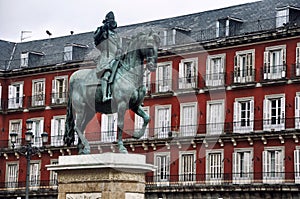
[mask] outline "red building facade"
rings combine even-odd
[[[141,119],[128,110],[125,117],[124,143],[130,153],[146,154],[147,162],[157,166],[157,171],[146,174],[146,198],[254,198],[282,197],[289,198],[299,198],[300,168],[300,34],[299,1],[273,1],[271,8],[269,0],[247,4],[174,18],[178,24],[170,25],[169,19],[118,28],[120,33],[125,39],[131,31],[138,31],[138,27],[152,25],[161,35],[161,45],[156,73],[145,73],[144,82],[148,92],[144,102],[144,108],[151,117],[145,136],[139,140],[131,139],[132,132],[141,128]],[[30,195],[34,198],[56,198],[57,194],[56,174],[47,171],[46,165],[57,163],[58,156],[77,154],[76,146],[67,147],[62,143],[68,88],[68,80],[72,73],[83,68],[92,68],[96,65],[94,59],[98,55],[92,44],[92,32],[58,38],[15,44],[2,41],[7,50],[15,46],[14,59],[4,61],[0,79],[1,91],[1,105],[0,124],[1,128],[0,183],[0,198],[13,198],[24,195],[26,168],[26,158],[11,147],[9,133],[16,132],[19,136],[15,149],[24,143],[26,119],[34,120],[34,146],[41,147],[41,133],[46,131],[50,136],[43,152],[31,157]],[[85,134],[91,145],[92,153],[117,152],[116,142],[116,116],[97,113],[86,129]],[[258,13],[266,13],[266,17],[258,20],[250,10],[258,7]],[[206,21],[202,27],[190,19]],[[57,47],[52,50],[49,44]]]

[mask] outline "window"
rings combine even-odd
[[[282,183],[284,179],[284,169],[283,158],[284,154],[282,149],[278,148],[268,148],[263,151],[263,183]]]
[[[300,92],[298,93],[296,93],[295,100],[295,127],[296,129],[300,129]]]
[[[222,100],[218,100],[214,101],[209,101],[207,104],[207,133],[210,134],[219,134],[223,133],[224,129],[224,101]]]
[[[285,128],[285,99],[284,94],[280,95],[276,95],[266,96],[264,100],[264,130],[269,131],[277,131],[284,130]]]
[[[233,123],[234,121],[233,129],[234,133],[251,133],[249,132],[253,131],[254,121],[254,102],[253,98],[244,98],[246,99],[241,98],[240,99],[236,99],[236,100],[234,103],[234,108]]]
[[[182,136],[195,136],[197,132],[197,104],[196,102],[194,103],[182,103],[180,106],[181,110],[180,111],[180,132]]]
[[[296,57],[295,68],[295,72],[296,76],[300,76],[300,43],[298,43],[298,46],[296,48]]]
[[[16,133],[18,134],[16,143],[14,144],[17,148],[18,145],[19,147],[21,143],[22,133],[22,120],[10,120],[9,123],[9,134],[12,133]],[[8,143],[10,147],[11,145],[10,137],[9,135],[9,139]]]
[[[41,106],[45,105],[45,79],[40,79],[42,80],[33,80],[32,85],[32,106]]]
[[[233,183],[236,184],[250,184],[252,179],[252,150],[250,149],[236,149],[234,153],[233,154],[233,172],[232,170],[233,176]]]
[[[224,85],[225,81],[225,54],[220,54],[222,55],[218,55],[208,56],[207,60],[206,75],[206,86],[220,86]]]
[[[59,185],[58,184],[57,172],[56,172],[52,170],[50,172],[50,185],[55,186]],[[58,160],[51,160],[51,164],[53,165],[57,165],[58,164]]]
[[[223,20],[218,20],[216,23],[216,37],[220,37],[229,36],[229,33],[230,23],[229,19],[221,19]]]
[[[22,108],[23,106],[23,82],[21,83],[13,83],[13,84],[8,86],[8,107],[9,109],[13,109]]]
[[[245,51],[241,51],[237,52],[235,57],[234,60],[234,83],[241,83],[254,82],[255,80],[255,69],[254,71],[255,65],[254,67],[255,60],[254,62],[255,55],[255,51],[253,50],[249,50]]]
[[[180,152],[180,169],[179,171],[180,181],[186,183],[186,182],[190,182],[194,183],[194,182],[196,179],[196,172],[195,159],[196,161],[195,155],[196,157],[195,152]]]
[[[6,182],[7,182],[6,184],[7,188],[17,188],[18,186],[18,163],[14,162],[7,162],[6,169]]]
[[[289,9],[287,8],[281,10],[277,10],[276,15],[276,28],[281,27],[288,23],[289,21]]]
[[[206,155],[206,181],[208,184],[215,185],[220,184],[222,183],[223,175],[223,150],[210,150],[212,151],[208,151]]]
[[[294,149],[294,165],[295,179],[295,183],[300,183],[300,149],[298,148],[297,147],[295,151]]]
[[[39,186],[40,182],[40,163],[37,161],[31,161],[30,166],[30,174],[29,179],[30,183],[29,181],[30,186],[34,187],[35,186]]]
[[[28,67],[29,65],[29,52],[25,52],[21,53],[20,67]]]
[[[170,62],[166,62],[168,63],[164,63],[158,64],[158,68],[156,72],[157,84],[156,91],[159,92],[165,92],[170,91],[172,90],[172,86],[171,71],[172,67]]]
[[[182,60],[180,64],[179,65],[179,89],[197,88],[197,69],[198,63],[197,65],[197,60],[196,58],[194,59],[190,59]]]
[[[64,145],[63,138],[65,132],[65,128],[66,116],[55,116],[51,121],[51,146],[62,146]]]
[[[172,45],[174,45],[176,42],[176,29],[173,29],[169,30],[165,30],[163,33],[164,36],[163,41],[163,46]]]
[[[136,113],[135,116],[135,131],[139,131],[141,130],[144,123],[144,122],[143,118],[139,116]],[[149,130],[149,123],[146,128],[145,133],[140,139],[146,139],[148,138]],[[148,115],[149,113],[149,107],[144,107],[142,108]]]
[[[113,114],[102,114],[101,119],[102,117],[101,124],[101,141],[104,142],[111,142],[116,141],[117,135],[117,113]]]
[[[155,172],[155,182],[157,182],[157,185],[160,186],[169,185],[170,175],[170,154],[168,153],[156,153],[155,156],[155,163],[154,163],[157,168]]]
[[[166,105],[164,106],[157,106],[155,109],[155,127],[156,133],[155,133],[158,138],[164,138],[168,137],[171,130],[171,105]]]
[[[67,96],[68,80],[68,76],[59,76],[61,77],[56,77],[54,78],[56,79],[52,80],[52,104],[57,104],[66,103],[67,101]]]
[[[268,47],[264,53],[264,80],[275,79],[280,79],[286,77],[286,47],[287,46],[284,45],[280,46]]]
[[[33,135],[34,137],[33,146],[41,147],[42,145],[42,140],[41,135],[44,131],[44,119],[42,118],[32,118],[31,120],[33,121],[32,128]]]
[[[63,55],[64,61],[72,61],[73,47],[72,45],[67,45],[69,46],[65,46],[64,49],[64,57]]]
[[[3,99],[2,98],[2,85],[0,83],[0,110],[2,110],[3,109],[2,104],[1,104]]]

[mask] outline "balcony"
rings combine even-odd
[[[291,72],[291,78],[294,79],[300,79],[300,63],[294,63],[296,64],[292,64],[291,67],[292,71]]]
[[[197,83],[198,77],[196,76],[192,76],[190,77],[186,77],[178,78],[178,85],[179,83],[178,89],[186,89],[197,88]]]
[[[274,80],[285,79],[286,77],[286,72],[287,74],[286,67],[287,69],[286,64],[281,65],[265,66],[262,69],[261,73],[262,75],[262,81],[270,81]]]
[[[180,175],[165,175],[163,180],[161,180],[161,176],[146,176],[146,189],[151,189],[161,187],[163,187],[167,189],[171,187],[187,187],[192,186],[195,188],[202,188],[214,186],[218,185],[221,186],[237,186],[250,184],[254,188],[257,186],[263,186],[269,184],[278,184],[282,185],[284,184],[288,185],[295,184],[300,184],[299,178],[300,174],[293,172],[271,172],[267,173],[259,172],[250,172],[248,173],[214,173],[198,174],[194,174],[187,176],[186,174]],[[262,177],[266,175],[272,176],[276,176],[279,178],[271,178],[267,179],[264,177]]]
[[[255,81],[255,71],[256,73],[255,69],[251,69],[253,70],[236,70],[233,72],[232,73],[232,82],[235,84],[243,84],[254,83]]]
[[[225,86],[226,73],[212,73],[210,74],[206,74],[205,77],[205,86],[208,87],[214,87]]]
[[[68,97],[67,99],[68,93],[66,92],[61,92],[59,93],[51,93],[51,105],[53,106],[62,105],[66,105],[67,103]]]
[[[35,108],[44,107],[45,105],[45,94],[38,94],[40,95],[29,96],[28,99],[28,108]]]

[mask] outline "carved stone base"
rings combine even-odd
[[[145,173],[154,170],[154,166],[146,163],[145,155],[127,154],[103,153],[105,154],[68,156],[60,156],[58,165],[48,165],[48,170],[52,170],[58,172],[58,199],[84,199],[82,198],[95,199],[144,199],[145,187]]]

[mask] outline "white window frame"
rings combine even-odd
[[[253,149],[251,148],[236,148],[238,149],[234,149],[232,160],[232,168],[233,184],[251,184],[253,179]],[[246,160],[243,164],[244,168],[240,168],[242,167],[241,162],[241,153],[249,153],[248,160]],[[242,173],[241,170],[246,170],[246,172]],[[248,166],[247,164],[248,162]]]
[[[33,121],[32,128],[31,132],[32,132],[34,137],[33,140],[33,146],[40,147],[41,147],[43,143],[42,144],[42,139],[41,135],[44,131],[44,117],[40,117],[36,118],[31,118],[29,119]],[[39,126],[37,128],[37,122]]]
[[[211,55],[207,56],[206,71],[206,79],[205,77],[206,86],[212,87],[217,86],[224,86],[225,82],[226,61],[226,54],[224,53],[222,54]],[[216,68],[216,66],[212,66],[214,58],[215,59],[220,59],[220,63],[219,68]],[[215,70],[217,71],[214,71]]]
[[[143,75],[143,85],[145,86],[146,90],[146,94],[149,94],[151,91],[151,82],[152,84],[151,79],[152,73],[150,71],[146,70],[145,71]]]
[[[50,185],[55,186],[57,186],[58,176],[57,177],[57,172],[52,170],[50,172]],[[53,165],[57,165],[58,163],[58,159],[51,159],[50,164]]]
[[[156,171],[155,169],[155,174],[154,179],[158,187],[159,186],[167,186],[169,185],[170,177],[170,161],[171,155],[170,157],[170,152],[160,152],[158,153],[154,153],[154,165],[157,166]],[[159,165],[163,162],[160,161],[162,160],[158,158],[161,157],[166,157],[163,159],[165,159],[163,164],[165,164],[165,166],[163,166],[163,168]],[[160,174],[163,173],[163,176]]]
[[[180,132],[181,136],[195,136],[197,133],[198,125],[197,127],[198,113],[197,114],[198,107],[198,103],[196,102],[191,102],[187,103],[181,103],[180,106]],[[191,108],[191,112],[187,113],[185,112],[185,108]]]
[[[73,57],[73,47],[72,45],[68,45],[64,47],[63,60],[66,61],[72,61]]]
[[[234,103],[233,126],[233,132],[236,133],[249,133],[253,131],[254,129],[254,97],[249,97],[245,98],[236,98]],[[249,116],[246,116],[246,120],[247,118],[248,120],[249,125],[242,125],[242,103],[249,103],[248,107],[249,111]],[[246,122],[247,124],[247,121]]]
[[[190,58],[188,59],[183,59],[179,64],[179,69],[178,73],[179,73],[178,85],[179,89],[186,89],[195,88],[197,87],[198,79],[198,58]],[[188,63],[192,65],[188,66],[191,67],[189,71],[188,69],[189,69],[187,65]]]
[[[297,92],[295,98],[295,129],[300,129],[300,92]]]
[[[17,133],[18,134],[17,137],[16,144],[15,142],[14,146],[17,147],[21,146],[22,132],[22,119],[12,119],[14,120],[9,120],[9,134],[13,132]],[[19,127],[18,129],[14,129],[12,125],[14,123],[19,123]],[[8,144],[11,148],[12,144],[11,141],[11,137],[9,135],[9,139],[8,143],[9,142]]]
[[[221,184],[223,180],[224,170],[224,150],[222,149],[214,149],[212,150],[207,150],[206,153],[206,183],[212,185],[219,185]],[[211,155],[215,155],[216,154],[220,154],[220,157],[213,160],[216,160],[220,165],[213,166],[211,163]]]
[[[51,146],[63,146],[64,144],[63,138],[65,131],[65,127],[66,115],[56,115],[58,116],[54,116],[52,120],[51,118]]]
[[[172,106],[170,105],[162,105],[160,106],[156,106],[155,109],[155,136],[157,136],[159,138],[166,138],[170,135],[168,135],[171,130],[171,122]],[[166,110],[166,114],[162,115],[164,116],[159,116],[159,110],[162,110],[160,109],[164,109]]]
[[[41,78],[43,79],[36,79],[32,80],[32,104],[30,104],[34,107],[35,106],[44,106],[45,104],[45,91],[46,83],[45,78]],[[42,87],[41,90],[36,90],[37,86],[38,87]],[[36,85],[38,84],[42,84],[40,86]],[[41,88],[37,88],[39,89]]]
[[[173,45],[177,44],[176,43],[176,29],[171,29],[173,30],[164,30],[163,33],[164,34],[163,43],[164,46]],[[169,34],[171,33],[172,35]]]
[[[52,104],[57,104],[66,103],[67,101],[68,82],[68,76],[66,75],[64,76],[56,76],[52,81]],[[60,85],[61,84],[63,85]]]
[[[143,118],[139,116],[136,113],[135,115],[135,132],[137,132],[141,130],[144,122]],[[149,135],[149,122],[145,130],[145,134],[139,139],[147,139]],[[146,106],[141,108],[150,116],[150,107],[148,106]]]
[[[196,181],[196,151],[180,151],[179,154],[179,181],[186,185],[194,184]],[[192,157],[192,158],[191,162],[184,162],[184,160],[183,156],[185,156],[186,155],[191,155]],[[186,163],[188,164],[185,164]]]
[[[12,161],[14,162],[6,162],[6,169],[5,182],[7,182],[6,185],[7,188],[18,188],[18,179],[19,175],[18,177],[19,171],[19,162],[18,162]],[[16,167],[15,170],[16,171],[12,171],[10,168],[10,165]]]
[[[269,80],[285,78],[286,76],[286,45],[280,45],[276,46],[265,47],[264,58],[264,80]],[[280,62],[278,63],[274,63],[274,61],[271,57],[274,53],[275,52],[280,52],[280,54],[278,58],[277,57],[277,62]]]
[[[113,113],[115,114],[102,114],[101,117],[101,141],[106,143],[107,142],[113,142],[117,140],[117,129],[118,117],[117,113]]]
[[[30,165],[30,170],[29,183],[30,187],[38,187],[40,184],[41,170],[40,172],[41,168],[41,161],[33,160],[31,160]]]
[[[280,131],[285,129],[285,94],[277,94],[273,95],[266,95],[263,104],[264,105],[263,112],[264,113],[263,116],[264,116],[263,123],[263,127],[264,131]],[[276,119],[276,124],[272,124],[272,107],[271,101],[276,99],[280,100],[280,109],[275,112],[277,112]]]
[[[156,72],[156,92],[165,92],[172,91],[172,62],[170,61],[171,62],[166,62],[158,63],[158,64]],[[167,67],[164,71],[163,67]],[[161,74],[162,73],[164,74]],[[165,77],[166,76],[168,77]]]
[[[21,82],[15,82],[8,86],[8,109],[15,109],[22,108],[23,106],[23,93],[24,83],[23,81]],[[19,96],[16,95],[18,94]],[[18,89],[18,93],[17,91]]]
[[[300,41],[298,44],[297,42],[296,52],[295,52],[296,54],[295,67],[294,71],[296,76],[300,76]]]
[[[29,52],[22,52],[20,56],[20,67],[28,67],[29,65]]]
[[[255,49],[249,49],[251,50],[237,51],[234,58],[234,83],[241,83],[254,82],[255,80]],[[245,62],[242,61],[245,60]]]
[[[295,177],[294,175],[295,179],[295,183],[300,184],[300,146],[296,146],[296,147],[294,151],[294,171],[295,175],[294,173]]]
[[[263,162],[262,160],[263,168],[263,183],[272,184],[276,183],[274,184],[283,183],[284,181],[285,176],[284,173],[285,169],[284,160],[285,152],[284,147],[265,147],[263,153]],[[270,161],[272,161],[272,160],[269,153],[272,152],[270,151],[275,152],[274,160],[275,165],[272,165]],[[274,172],[269,170],[273,170],[274,168]]]
[[[210,100],[212,101],[207,101],[207,121],[206,128],[207,134],[214,135],[219,135],[223,133],[224,131],[225,112],[225,106],[224,108],[225,103],[224,100]],[[219,110],[217,114],[214,112],[213,114],[210,109],[212,105],[218,105],[216,104],[221,104],[222,108],[222,110]],[[220,122],[215,122],[211,120],[220,120]],[[216,118],[219,117],[221,118]]]

